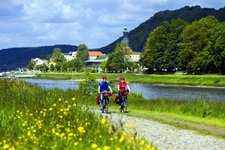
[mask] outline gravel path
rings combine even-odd
[[[224,139],[220,139],[212,136],[208,136],[198,135],[195,131],[180,129],[170,125],[162,124],[158,122],[150,120],[135,118],[137,117],[130,117],[123,114],[113,113],[109,113],[111,114],[103,114],[102,113],[103,117],[109,118],[108,119],[112,124],[120,126],[121,122],[123,125],[124,130],[130,133],[135,133],[130,130],[131,129],[136,132],[137,132],[137,136],[145,139],[150,143],[162,150],[217,150],[225,150],[225,141]],[[101,114],[99,111],[97,113]]]

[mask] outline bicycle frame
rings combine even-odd
[[[101,93],[103,94],[102,105],[102,113],[105,113],[103,112],[107,113],[108,113],[108,111],[109,99],[110,93],[106,92],[103,92],[105,93]]]
[[[125,112],[126,114],[127,110],[127,104],[128,106],[127,101],[127,97],[128,93],[123,93],[122,98],[121,96],[122,100],[122,101],[120,105],[119,111],[121,112]]]

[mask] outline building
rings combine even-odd
[[[31,61],[35,62],[35,66],[41,65],[48,62],[47,60],[43,60],[39,58],[33,58],[35,59],[31,59]]]
[[[91,51],[87,52],[89,53],[89,60],[96,60],[98,56],[105,56],[102,52],[98,51]]]
[[[128,31],[126,26],[125,25],[123,33],[123,37],[121,41],[122,42],[126,43],[129,47]]]

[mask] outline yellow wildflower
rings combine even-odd
[[[124,141],[125,137],[123,136],[121,136],[119,140],[120,143]]]
[[[77,99],[74,97],[73,96],[72,101],[75,101]]]
[[[101,123],[102,124],[104,125],[106,123],[106,119],[104,118],[102,118]]]
[[[79,125],[78,130],[80,133],[84,133],[85,132],[84,127],[80,126]]]
[[[110,150],[110,147],[108,146],[104,146],[104,150]]]
[[[9,148],[9,144],[4,144],[3,149],[8,149]]]
[[[95,149],[97,148],[97,144],[94,143],[94,145],[93,143],[91,147],[94,149]]]
[[[145,144],[145,141],[143,140],[139,143],[141,146]]]

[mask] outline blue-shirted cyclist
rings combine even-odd
[[[106,76],[102,76],[102,80],[103,81],[99,82],[98,87],[98,92],[100,95],[99,102],[100,106],[100,110],[102,110],[102,104],[103,94],[104,92],[108,92],[108,89],[112,95],[112,90],[110,86],[110,83],[106,81],[107,79],[107,77]]]

